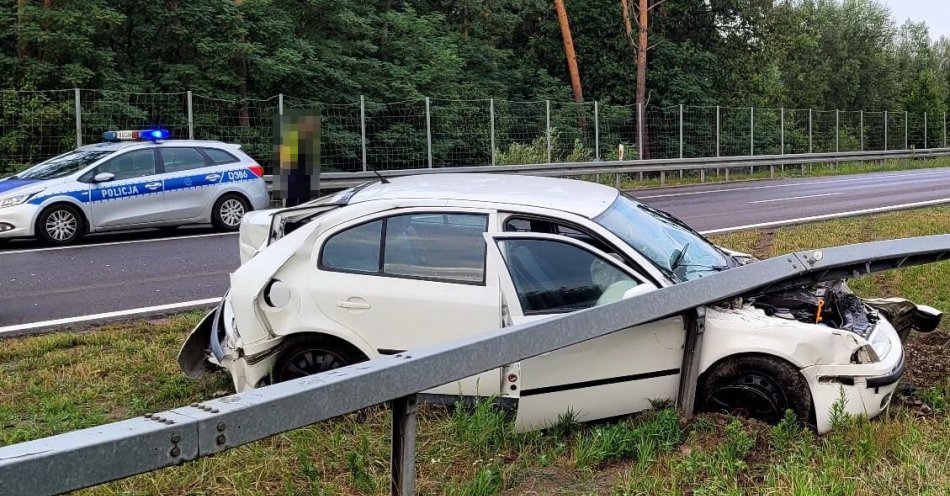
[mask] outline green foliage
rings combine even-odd
[[[576,464],[579,468],[590,469],[606,462],[628,458],[646,462],[654,460],[658,455],[669,452],[679,444],[682,435],[679,423],[679,418],[675,410],[669,409],[657,412],[653,418],[640,422],[621,422],[609,425],[594,427],[578,440],[574,453]]]

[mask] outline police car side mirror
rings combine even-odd
[[[115,174],[107,172],[102,172],[95,175],[93,179],[96,183],[108,182],[114,180]]]

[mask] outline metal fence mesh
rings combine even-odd
[[[642,158],[666,159],[702,157],[764,155],[933,148],[946,146],[947,115],[825,110],[700,106],[648,107],[642,110],[643,128],[638,127],[638,106],[546,101],[468,100],[424,99],[386,103],[364,100],[333,105],[291,96],[276,96],[262,100],[227,100],[183,93],[133,93],[98,90],[60,90],[52,91],[0,91],[0,175],[8,174],[76,147],[78,135],[83,144],[99,142],[104,130],[160,126],[169,129],[174,137],[219,140],[239,144],[253,157],[271,171],[275,119],[281,110],[309,110],[321,116],[321,166],[323,171],[356,171],[563,162],[618,159],[621,144],[626,160],[640,158],[642,133]]]

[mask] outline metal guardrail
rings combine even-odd
[[[703,328],[703,306],[788,281],[814,282],[939,261],[950,256],[950,234],[828,248],[819,256],[813,251],[788,254],[658,290],[615,303],[536,322],[517,325],[456,342],[380,358],[324,373],[154,414],[0,448],[0,495],[57,494],[180,464],[378,404],[393,402],[392,494],[414,493],[415,401],[417,392],[668,316],[686,313],[695,325],[688,325],[678,405],[686,415],[692,413]]]
[[[546,176],[576,176],[594,174],[613,174],[649,172],[668,172],[690,170],[704,171],[717,169],[768,167],[774,177],[774,166],[802,166],[810,164],[930,158],[950,155],[950,148],[930,148],[932,149],[799,154],[793,155],[769,155],[639,160],[579,162],[514,165],[426,168],[378,171],[380,175],[388,178],[408,175],[450,173],[501,173]],[[358,185],[378,177],[372,172],[330,172],[321,174],[321,187],[328,189],[342,189]],[[268,175],[264,179],[272,183],[272,176]]]

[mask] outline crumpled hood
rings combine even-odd
[[[27,179],[6,179],[4,180],[0,180],[0,196],[6,196],[7,193],[10,193],[17,189],[44,182],[43,180]]]

